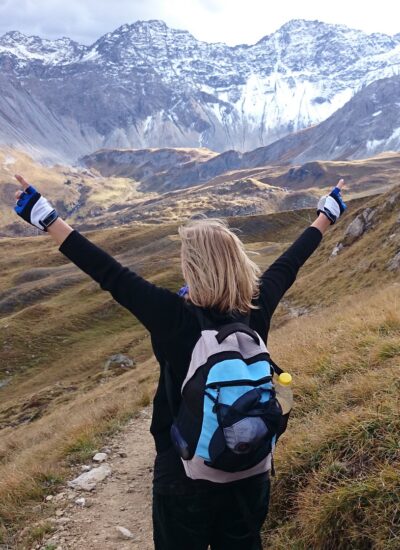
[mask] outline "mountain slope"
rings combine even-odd
[[[49,167],[36,162],[26,154],[11,148],[0,148],[0,236],[9,235],[37,235],[39,231],[18,218],[13,210],[15,203],[15,192],[18,188],[18,184],[14,177],[15,173],[24,174],[28,180],[38,188],[44,196],[48,197],[63,217],[71,221],[75,220],[77,216],[96,219],[98,215],[110,211],[115,204],[122,203],[134,205],[138,202],[152,199],[156,194],[139,192],[137,183],[126,178],[105,178],[88,170],[59,165]]]
[[[91,46],[82,46],[68,39],[50,41],[13,32],[0,37],[0,67],[6,78],[17,79],[31,96],[50,110],[59,125],[47,134],[49,155],[70,160],[102,147],[208,147],[219,152],[229,149],[247,150],[266,145],[283,136],[323,121],[338,109],[363,86],[378,79],[398,73],[400,54],[399,35],[367,34],[338,25],[330,25],[316,21],[293,20],[255,44],[230,47],[220,43],[210,44],[198,41],[186,31],[170,29],[161,21],[139,21],[131,25],[125,25],[103,36]],[[0,139],[7,144],[38,146],[37,135],[27,132],[24,140],[4,127]],[[35,117],[34,107],[27,105],[22,113],[29,109],[30,117]],[[15,124],[17,128],[23,127],[23,115]],[[1,123],[10,115],[7,110],[0,118]],[[63,137],[69,144],[68,148],[60,146]]]
[[[175,163],[175,157],[171,150],[162,149],[160,152],[163,160],[160,164],[157,160],[159,150],[100,150],[81,159],[84,166],[97,171],[104,176],[118,176],[129,178],[137,175],[140,179],[140,190],[148,192],[166,192],[190,188],[196,185],[218,183],[229,181],[242,177],[255,177],[261,181],[287,188],[303,188],[328,185],[336,178],[336,174],[353,182],[363,179],[363,183],[368,184],[364,179],[367,175],[371,181],[376,181],[385,174],[395,175],[398,168],[399,154],[388,153],[356,161],[326,162],[307,162],[300,166],[295,162],[291,167],[286,158],[281,159],[281,164],[277,160],[284,149],[286,154],[294,153],[289,146],[296,140],[298,133],[286,139],[275,151],[274,145],[242,154],[235,151],[230,151],[217,155],[212,155],[208,158],[202,155],[181,163]],[[171,164],[164,162],[168,154]]]
[[[294,375],[295,405],[287,432],[278,444],[275,462],[277,475],[274,481],[269,519],[265,527],[264,537],[267,547],[272,549],[325,550],[397,550],[400,536],[399,499],[400,480],[398,375],[400,323],[398,303],[400,296],[398,284],[378,284],[376,278],[367,290],[344,293],[340,286],[333,305],[324,305],[322,310],[290,321],[272,334],[270,347],[278,364]],[[334,285],[330,281],[326,290],[331,291]],[[344,262],[343,271],[349,266]]]
[[[398,189],[350,207],[344,218],[325,236],[322,246],[309,261],[278,313],[268,345],[280,364],[295,374],[296,406],[287,436],[280,442],[269,538],[273,550],[288,548],[345,549],[396,548],[396,500],[398,493],[398,425],[395,365],[399,355],[398,287],[400,232],[398,217],[400,193]],[[0,537],[13,548],[12,534],[36,544],[53,529],[45,521],[54,508],[44,497],[55,492],[70,475],[69,465],[85,463],[103,443],[105,438],[151,400],[158,371],[150,356],[150,340],[144,329],[131,316],[59,254],[53,244],[44,238],[1,238],[0,273],[0,393]],[[175,292],[181,283],[177,225],[135,226],[92,232],[90,238],[116,256],[124,264]],[[306,227],[313,212],[301,211],[281,214],[249,216],[229,220],[240,232],[254,259],[264,268]],[[135,360],[132,368],[117,366],[110,370],[105,367],[108,357],[121,352]],[[350,242],[346,233],[359,217],[369,220],[364,232]],[[309,315],[282,325],[287,316],[306,311]],[[337,242],[345,244],[336,256],[330,256]]]
[[[400,147],[400,104],[398,100],[400,89],[400,75],[376,81],[362,89],[347,103],[326,120],[318,125],[286,137],[260,150],[264,164],[285,162],[302,163],[310,160],[363,158],[386,151],[398,151]]]
[[[388,154],[360,161],[315,162],[293,167],[275,165],[233,170],[223,163],[210,166],[214,159],[222,156],[204,149],[189,149],[106,151],[90,156],[86,163],[89,168],[75,168],[59,165],[51,168],[40,165],[21,152],[7,148],[0,150],[0,236],[33,235],[39,232],[18,218],[13,210],[15,200],[14,195],[18,185],[12,174],[21,172],[51,201],[66,220],[82,230],[116,227],[134,222],[139,224],[181,222],[193,216],[235,216],[314,207],[319,196],[341,178],[345,178],[347,197],[354,198],[385,192],[398,182],[399,154]],[[195,182],[198,177],[207,179],[206,183]],[[131,176],[143,178],[139,182]],[[218,175],[213,177],[215,167]]]
[[[357,93],[342,107],[326,120],[317,125],[289,135],[269,145],[244,153],[232,150],[217,154],[188,159],[176,164],[174,157],[170,154],[169,163],[163,165],[163,170],[158,166],[157,157],[160,153],[167,158],[168,150],[163,148],[159,153],[153,150],[109,149],[102,149],[79,159],[85,166],[99,170],[104,175],[140,176],[142,190],[170,190],[210,181],[223,174],[231,171],[246,170],[270,165],[301,164],[311,161],[367,158],[384,152],[400,150],[400,104],[398,100],[400,93],[400,75],[372,82]],[[288,172],[293,173],[292,167]]]
[[[0,74],[0,122],[1,126],[0,133],[0,145],[16,144],[30,155],[44,160],[68,157],[75,154],[75,147],[82,143],[82,139],[71,148],[68,138],[71,129],[52,113],[46,103],[23,87],[17,79],[4,74]],[[75,141],[80,139],[76,136]],[[55,152],[60,150],[60,154]]]

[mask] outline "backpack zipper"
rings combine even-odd
[[[223,381],[210,383],[205,386],[206,389],[210,388],[211,389],[233,386],[257,386],[272,381],[272,376],[266,376],[262,378],[257,380],[246,379],[238,380]]]

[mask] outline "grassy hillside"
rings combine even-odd
[[[148,193],[144,194],[137,191],[138,183],[128,178],[113,177],[109,178],[103,177],[94,171],[75,167],[56,165],[51,167],[40,164],[21,151],[2,147],[0,151],[0,237],[4,236],[23,235],[27,236],[36,235],[38,231],[17,218],[12,209],[15,201],[14,193],[20,187],[13,174],[23,174],[27,180],[35,185],[44,196],[48,197],[63,216],[73,222],[81,215],[93,217],[99,216],[117,203],[129,203],[132,207],[139,201],[153,199],[157,194]]]
[[[374,192],[388,190],[389,185],[397,184],[400,157],[399,153],[386,152],[370,158],[357,160],[319,161],[309,162],[302,165],[289,168],[274,180],[274,184],[299,190],[310,188],[328,188],[331,183],[343,178],[351,191],[354,195],[365,194],[369,191]]]
[[[305,318],[293,320],[273,333],[270,344],[278,363],[294,375],[295,405],[289,429],[278,446],[276,461],[277,476],[274,480],[271,513],[265,529],[266,547],[276,550],[354,550],[397,550],[400,546],[400,411],[399,393],[400,327],[400,287],[396,283],[371,292],[367,290],[339,300],[337,304]]]
[[[400,387],[398,374],[400,358],[400,287],[398,283],[399,266],[393,270],[393,259],[400,253],[400,192],[396,190],[356,208],[329,233],[318,251],[305,266],[301,277],[285,298],[292,309],[301,308],[309,314],[293,320],[272,332],[269,347],[279,364],[293,374],[296,403],[289,429],[278,448],[276,460],[278,474],[274,484],[271,513],[265,534],[269,548],[276,550],[340,550],[357,549],[392,550],[400,548]],[[331,252],[338,242],[346,243],[345,233],[350,220],[366,212],[366,207],[374,212],[372,225],[359,238],[332,257]]]
[[[290,430],[279,448],[278,471],[269,537],[273,542],[272,548],[331,548],[323,534],[337,524],[336,493],[343,486],[333,478],[317,486],[318,476],[327,476],[325,470],[316,471],[317,466],[348,462],[346,474],[357,494],[358,482],[368,484],[379,469],[386,484],[398,483],[384,458],[386,451],[380,451],[370,460],[359,454],[359,425],[370,421],[370,415],[388,413],[381,422],[394,422],[395,393],[389,377],[398,353],[397,272],[388,270],[387,265],[398,249],[398,195],[391,193],[380,198],[356,200],[346,218],[332,230],[305,269],[278,313],[269,345],[275,357],[290,371],[296,374],[295,387],[298,397]],[[45,513],[44,497],[68,475],[70,465],[86,459],[108,434],[122,425],[137,409],[151,401],[157,377],[157,367],[151,356],[149,336],[136,320],[61,255],[47,237],[34,238],[5,238],[0,240],[0,529],[4,541],[9,540],[14,530]],[[175,291],[182,282],[179,270],[179,247],[176,224],[123,227],[92,232],[89,236],[125,264],[154,281]],[[280,214],[252,216],[231,219],[231,225],[237,228],[257,262],[263,267],[269,264],[313,218],[311,210]],[[360,239],[331,259],[330,254],[335,244],[341,240],[350,221],[368,206],[377,210],[374,224]],[[376,534],[367,526],[356,529],[354,521],[348,532],[340,526],[341,537],[351,545],[334,548],[379,548],[381,534]],[[135,361],[134,368],[106,370],[107,357],[117,353],[126,354]],[[385,498],[379,485],[374,486],[380,512],[394,513],[393,502]],[[332,433],[332,417],[335,426],[348,425],[346,439]],[[281,324],[302,307],[312,312],[307,316]],[[363,537],[375,537],[376,545],[364,546],[357,538],[359,530]],[[380,423],[379,445],[387,446],[387,433]],[[326,506],[319,508],[315,503],[326,498]],[[386,455],[395,469],[394,453]],[[29,529],[23,533],[27,538],[36,536]],[[376,405],[375,396],[386,405]],[[385,381],[379,386],[381,373]]]
[[[391,280],[396,273],[389,268],[390,263],[400,250],[400,220],[399,213],[400,197],[399,186],[383,195],[353,203],[339,224],[333,228],[324,239],[318,255],[312,256],[304,268],[301,279],[287,296],[292,303],[312,308],[334,303],[362,289],[369,289],[374,293],[376,286],[381,287]],[[368,213],[371,217],[362,235],[351,242],[346,235],[347,227],[354,218],[363,219],[363,213]],[[332,256],[333,251],[337,244],[344,245],[336,256]],[[326,260],[321,262],[321,256]]]
[[[347,198],[363,197],[386,191],[396,184],[399,159],[399,154],[387,154],[359,161],[315,162],[297,166],[265,166],[240,170],[229,170],[223,166],[217,176],[206,183],[186,179],[185,170],[197,160],[200,166],[213,153],[203,149],[139,150],[134,153],[143,158],[124,165],[129,171],[124,171],[118,159],[121,151],[114,151],[116,157],[110,154],[110,170],[106,170],[102,162],[89,169],[81,167],[55,166],[51,167],[40,165],[24,153],[7,148],[0,148],[0,236],[36,235],[38,231],[19,220],[13,211],[14,195],[18,185],[13,176],[16,172],[22,174],[50,199],[64,218],[83,230],[116,227],[134,222],[153,224],[179,222],[199,214],[214,215],[225,217],[298,210],[315,205],[322,190],[327,191],[339,178],[344,177],[347,183]],[[169,174],[165,164],[172,165],[172,173],[185,183],[181,188],[164,188],[162,183]],[[156,175],[158,183],[152,187],[152,192],[142,192],[142,182],[151,174]],[[181,164],[175,160],[183,155],[192,161]],[[146,161],[148,153],[159,160]]]

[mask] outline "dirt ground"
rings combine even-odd
[[[131,420],[124,431],[116,435],[103,450],[107,452],[108,457],[105,462],[112,468],[112,475],[98,484],[94,490],[90,492],[66,488],[64,492],[54,496],[48,504],[54,505],[54,518],[55,532],[43,543],[35,548],[65,550],[69,549],[102,550],[148,550],[153,549],[151,511],[151,492],[153,465],[155,453],[153,441],[149,432],[151,413],[150,409],[143,409],[137,418]],[[134,537],[126,540],[117,530],[118,526],[128,529]],[[75,501],[81,498],[85,499],[84,505]]]

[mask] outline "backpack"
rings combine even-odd
[[[242,320],[217,327],[213,325],[200,308],[193,306],[201,328],[201,334],[193,350],[187,375],[182,385],[179,407],[175,413],[172,401],[172,387],[170,366],[166,368],[167,395],[174,418],[171,430],[171,440],[182,461],[187,477],[194,479],[202,479],[220,483],[225,483],[242,479],[273,469],[272,454],[278,437],[285,431],[290,410],[283,410],[278,398],[273,381],[273,374],[281,374],[282,370],[272,361],[265,345],[258,333],[249,326],[249,316]]]

